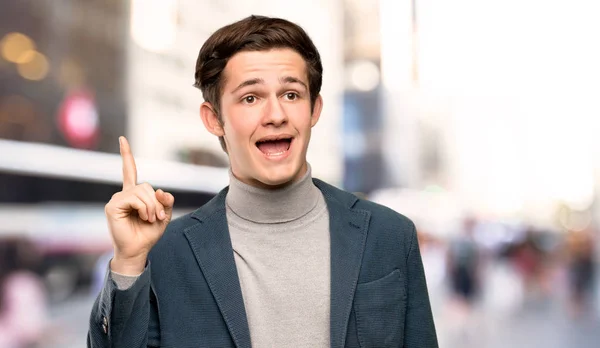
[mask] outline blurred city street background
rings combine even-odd
[[[600,165],[600,52],[597,48],[600,4],[586,0],[309,0],[290,2],[274,0],[0,0],[0,347],[84,347],[91,307],[104,279],[112,245],[104,217],[104,206],[121,185],[121,166],[117,136],[127,135],[138,162],[139,179],[175,194],[177,216],[201,206],[228,183],[227,159],[216,138],[205,131],[198,113],[202,93],[193,87],[195,59],[204,40],[219,27],[253,14],[283,17],[304,27],[320,51],[324,67],[322,118],[314,129],[308,155],[314,176],[411,217],[416,225],[441,347],[598,347],[600,340]]]

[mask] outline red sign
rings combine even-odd
[[[77,148],[92,149],[96,147],[99,134],[99,117],[94,97],[92,93],[88,91],[81,90],[70,92],[61,103],[58,114],[58,125],[60,130],[67,141],[70,145]]]

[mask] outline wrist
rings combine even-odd
[[[142,255],[137,257],[129,258],[124,258],[119,256],[116,254],[110,262],[110,270],[121,275],[128,276],[139,276],[144,270],[146,266],[147,259],[147,255]]]

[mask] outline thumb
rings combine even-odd
[[[173,195],[160,189],[158,190],[157,190],[155,194],[156,198],[163,206],[165,210],[165,214],[166,216],[168,221],[170,221],[172,214],[174,202],[174,198]]]

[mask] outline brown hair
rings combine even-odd
[[[263,51],[278,48],[289,48],[294,50],[304,58],[307,68],[311,105],[312,109],[321,90],[323,68],[318,50],[308,35],[300,26],[283,19],[252,15],[246,18],[221,28],[210,36],[201,48],[196,62],[194,86],[201,90],[204,100],[211,104],[220,122],[223,122],[220,110],[220,102],[223,85],[222,73],[229,59],[240,51]],[[223,137],[219,138],[223,150],[227,151]]]

